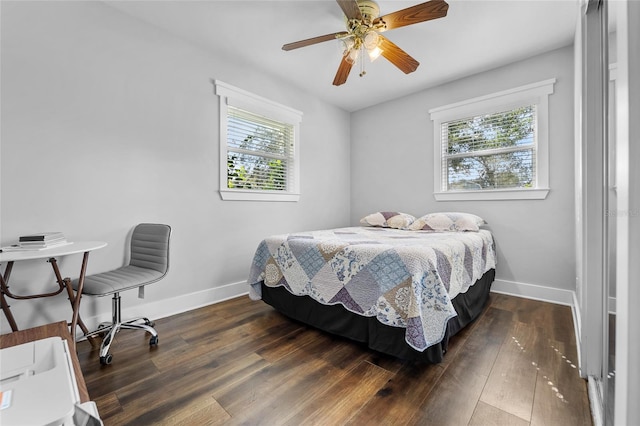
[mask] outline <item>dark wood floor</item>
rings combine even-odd
[[[492,294],[490,304],[479,319],[454,338],[442,364],[432,365],[405,362],[373,352],[357,344],[323,333],[287,319],[262,302],[253,302],[246,296],[156,321],[161,340],[157,348],[148,347],[148,336],[138,331],[121,331],[112,347],[113,365],[99,365],[97,350],[87,341],[78,343],[78,354],[91,398],[96,402],[105,425],[178,425],[237,424],[294,425],[591,425],[591,420],[585,381],[579,377],[571,310],[567,307],[496,294]]]

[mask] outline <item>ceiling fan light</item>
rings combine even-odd
[[[372,62],[374,61],[382,54],[383,50],[376,46],[376,47],[367,51],[370,61]]]
[[[349,50],[345,56],[345,59],[348,63],[353,64],[357,61],[359,54],[359,49],[358,49],[353,48]]]
[[[345,55],[346,55],[348,51],[349,51],[354,47],[355,43],[353,37],[347,37],[342,39]]]
[[[372,50],[376,48],[380,43],[380,38],[378,34],[378,33],[372,30],[373,31],[369,31],[364,35],[363,42],[364,47],[368,50]]]

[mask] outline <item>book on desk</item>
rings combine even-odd
[[[46,232],[42,233],[19,236],[19,243],[1,248],[0,252],[20,251],[37,250],[43,250],[51,248],[58,247],[70,244],[62,232]]]
[[[27,242],[51,242],[65,238],[63,232],[41,232],[43,233],[38,233],[20,236],[19,241],[20,243]]]

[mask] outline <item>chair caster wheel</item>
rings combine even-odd
[[[110,354],[105,355],[107,356],[101,356],[100,359],[100,363],[103,365],[108,365],[112,363],[112,355]]]
[[[149,345],[152,346],[156,346],[158,345],[159,337],[157,336],[153,336],[150,338]]]

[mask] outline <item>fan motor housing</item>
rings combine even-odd
[[[380,10],[378,5],[375,1],[371,0],[357,0],[358,6],[365,21],[372,21],[380,16]]]

